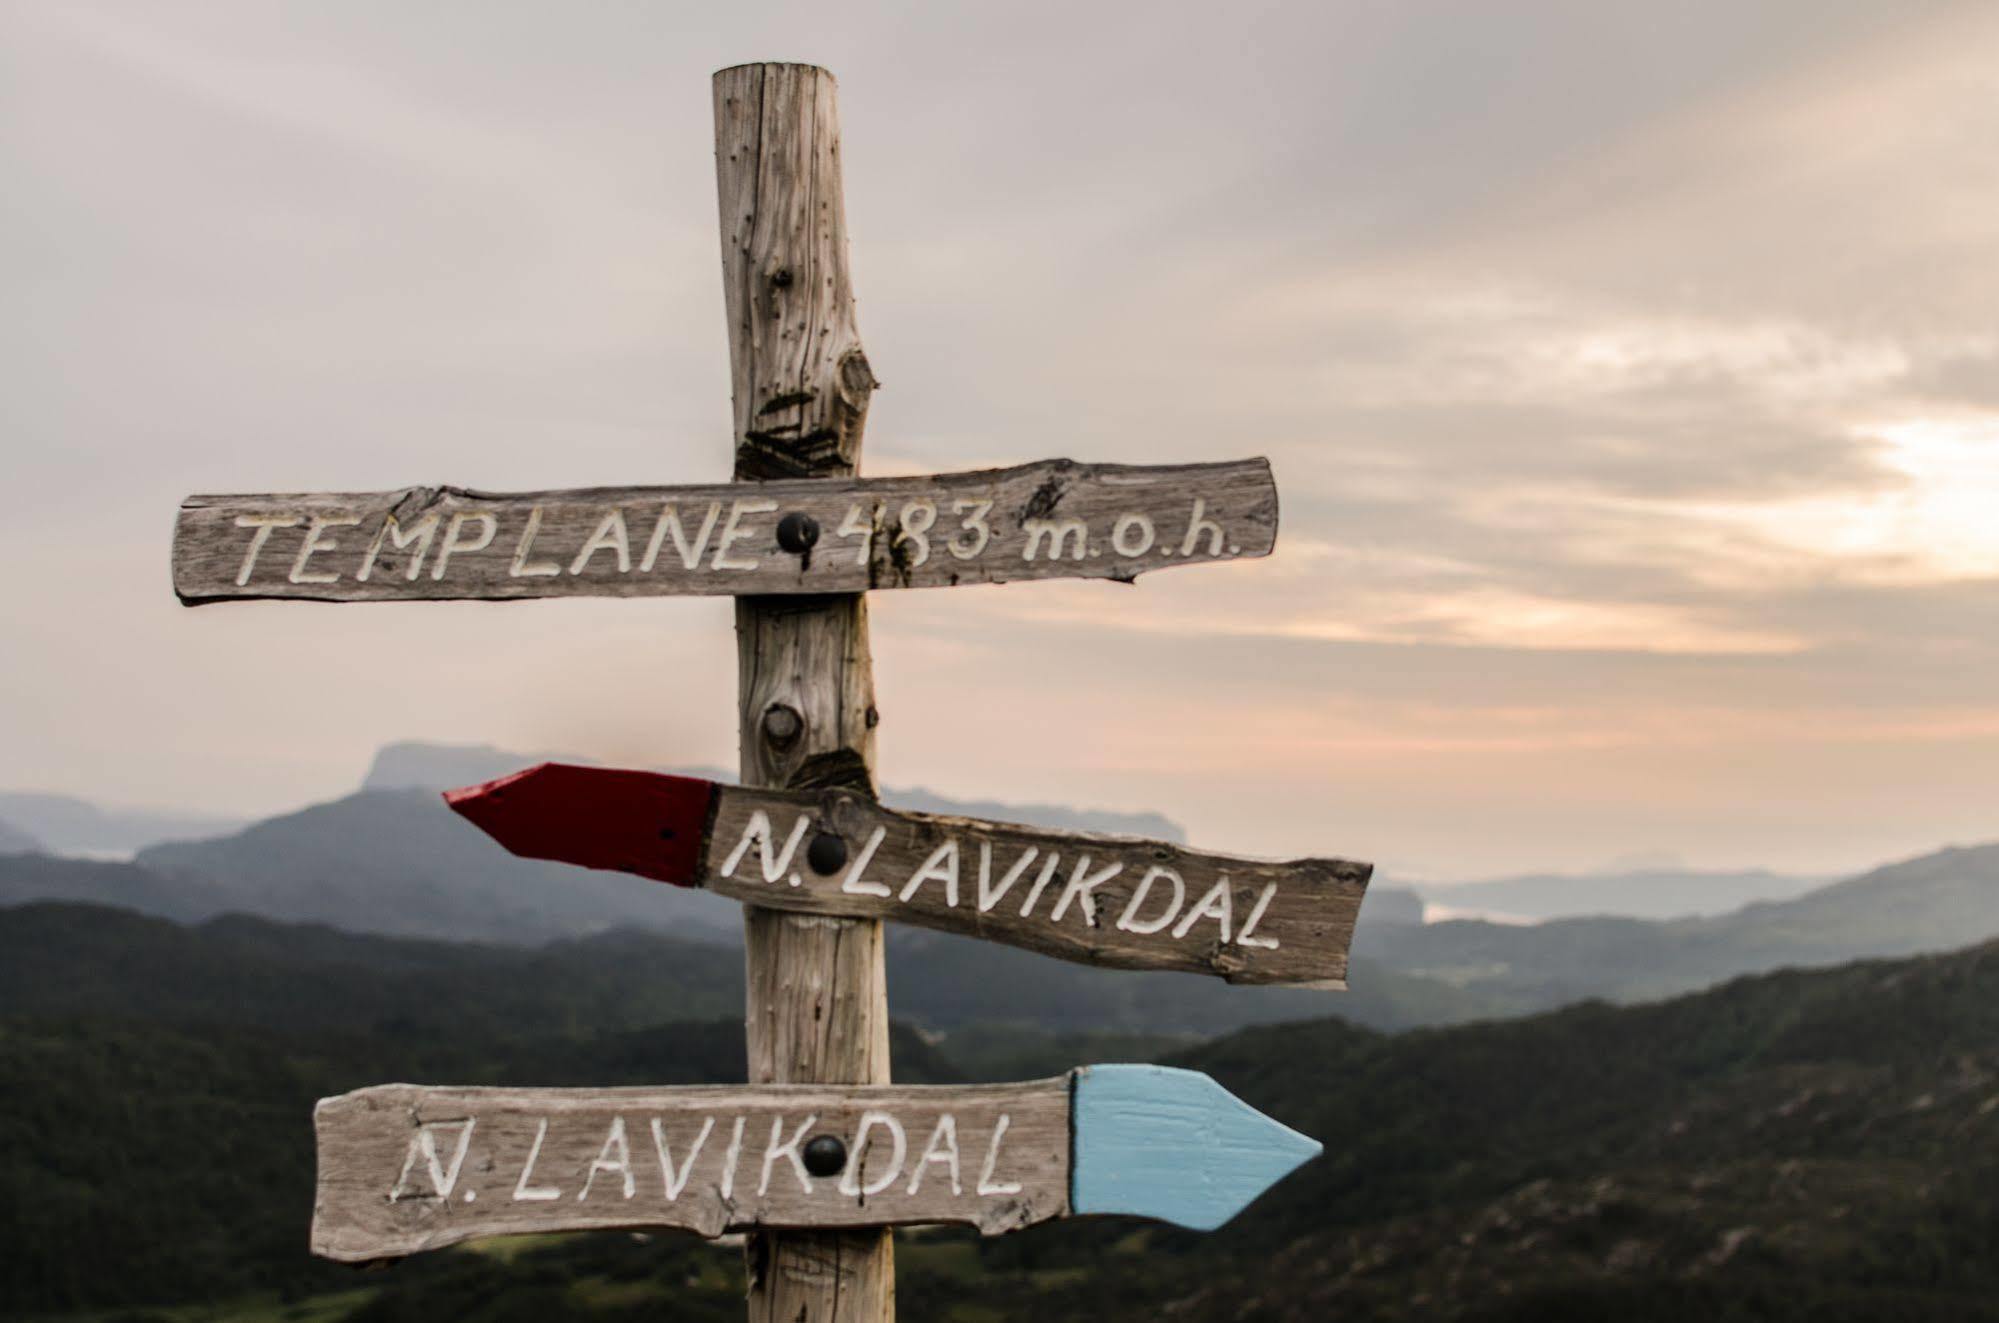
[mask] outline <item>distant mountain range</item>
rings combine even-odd
[[[1701,871],[1678,868],[1654,868],[1589,874],[1535,874],[1459,884],[1414,883],[1409,886],[1430,906],[1447,908],[1452,917],[1500,917],[1539,921],[1553,918],[1589,916],[1670,919],[1721,915],[1753,903],[1792,899],[1832,879],[1779,874],[1765,870]]]
[[[1736,976],[1787,966],[1936,951],[1999,934],[1999,845],[1942,851],[1790,898],[1753,904],[1720,916],[1684,919],[1558,918],[1527,926],[1470,920],[1424,923],[1416,896],[1387,886],[1371,890],[1356,934],[1353,992],[1337,997],[1067,966],[1001,947],[891,926],[892,986],[924,988],[900,1003],[901,1015],[935,1027],[999,1020],[1064,1031],[1091,1028],[1136,1032],[1219,1033],[1247,1024],[1336,1013],[1382,1028],[1531,1012],[1593,997],[1627,1001],[1667,996]],[[448,812],[434,790],[493,778],[537,760],[490,748],[402,744],[384,749],[367,775],[367,790],[213,838],[150,845],[125,864],[0,852],[0,905],[48,899],[109,904],[191,923],[231,912],[397,937],[528,946],[634,928],[732,948],[740,942],[740,908],[710,893],[514,857]],[[1184,838],[1178,827],[1162,817],[1048,807],[965,804],[909,791],[892,797],[901,804],[1071,828]],[[1582,885],[1577,879],[1525,878],[1490,884],[1488,895],[1547,902]],[[1794,885],[1768,874],[1738,874],[1722,885],[1748,889]],[[1675,874],[1627,874],[1658,890]]]
[[[156,842],[207,837],[234,830],[241,825],[244,819],[140,809],[108,808],[74,796],[34,792],[0,792],[0,821],[45,849],[61,853],[125,855]],[[0,853],[5,851],[4,838],[0,837]]]
[[[456,940],[534,943],[635,925],[711,941],[738,941],[739,906],[711,894],[514,857],[446,811],[437,792],[501,776],[557,755],[521,755],[486,747],[400,743],[380,750],[356,794],[200,839],[159,841],[136,850],[129,870],[64,861],[0,868],[0,903],[57,898],[123,905],[184,921],[233,912],[334,925],[348,931]],[[1034,823],[1048,827],[1185,839],[1181,827],[1159,815],[958,801],[917,790],[888,792],[888,800],[904,808]],[[125,818],[54,796],[15,796],[41,806],[38,820],[63,829],[46,839],[54,849],[111,852],[110,842],[136,840],[145,824],[184,836],[197,820]],[[719,768],[691,768],[680,772],[729,780]]]
[[[37,838],[5,821],[0,819],[0,854],[10,854],[38,852],[46,849]]]
[[[485,745],[443,745],[421,742],[398,742],[380,749],[363,780],[362,789],[443,791],[495,779],[546,761],[596,765],[594,760],[558,753],[520,754]],[[1141,836],[1183,843],[1187,838],[1181,825],[1158,813],[1084,809],[1045,804],[1013,804],[996,801],[952,799],[923,789],[883,787],[882,801],[906,810],[1020,822],[1056,830],[1074,830]],[[654,766],[647,769],[732,783],[737,774],[715,766]]]
[[[1672,995],[1743,974],[1791,966],[1826,965],[1852,959],[1939,951],[1999,935],[1999,845],[1949,849],[1893,864],[1786,901],[1754,904],[1720,917],[1665,921],[1601,918],[1561,919],[1530,926],[1471,921],[1363,926],[1356,935],[1355,953],[1410,975],[1441,979],[1494,1004],[1534,1010],[1596,996],[1628,1001]]]
[[[1751,906],[1721,918],[1661,922],[1626,919],[1558,920],[1527,927],[1472,921],[1412,924],[1394,891],[1369,897],[1356,935],[1350,993],[1228,987],[1199,977],[1103,970],[1058,962],[1003,946],[891,925],[889,953],[897,1014],[938,1029],[982,1022],[1019,1023],[1046,1029],[1211,1034],[1251,1024],[1335,1013],[1373,1027],[1396,1028],[1533,1012],[1589,998],[1652,999],[1769,969],[1938,950],[1999,934],[1999,845],[1925,855],[1785,902]],[[121,906],[190,923],[233,912],[430,941],[457,950],[469,939],[514,948],[599,935],[616,949],[620,931],[645,929],[733,954],[740,937],[738,907],[716,896],[625,877],[515,859],[453,817],[426,791],[370,791],[264,823],[222,840],[152,847],[131,864],[0,854],[0,906],[50,898]],[[664,949],[640,963],[655,959],[672,968],[679,959]]]
[[[428,789],[364,791],[253,825],[229,837],[152,846],[134,856],[137,868],[182,887],[195,913],[184,906],[173,917],[201,917],[228,912],[323,923],[355,932],[452,940],[534,942],[632,925],[727,941],[739,925],[738,905],[708,892],[666,886],[630,876],[517,858],[457,817]]]

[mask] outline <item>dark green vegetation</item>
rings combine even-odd
[[[326,927],[228,915],[188,928],[127,913],[65,919],[63,905],[29,905],[0,916],[0,1005],[26,1011],[81,995],[92,1008],[117,1013],[134,1006],[189,1007],[192,1014],[237,1004],[254,1023],[289,1024],[371,1024],[429,1002],[448,1005],[450,1015],[549,1028],[627,1025],[741,1012],[741,946],[700,928],[695,942],[627,928],[530,947],[351,935]],[[1017,949],[914,929],[891,928],[889,949],[892,1013],[927,1029],[945,1031],[971,1024],[1010,1024],[1066,1032],[1210,1035],[1250,1024],[1323,1015],[1335,1008],[1361,1022],[1388,1029],[1471,1017],[1484,1004],[1445,984],[1361,966],[1347,994],[1272,988],[1236,988],[1196,975],[1105,970],[1049,960]],[[49,891],[101,904],[136,893],[155,898],[154,911],[180,915],[178,883],[135,865],[0,855],[0,903]],[[563,868],[564,879],[609,879],[645,896],[673,899],[674,889],[641,880]],[[479,838],[439,808],[438,815],[463,838]]]
[[[1212,1237],[1120,1220],[1057,1225],[987,1242],[955,1233],[902,1237],[900,1289],[904,1319],[1509,1319],[1989,1319],[1999,1308],[1999,945],[1954,954],[1749,978],[1667,1003],[1619,1008],[1593,1003],[1521,1020],[1385,1036],[1332,1020],[1251,1029],[1166,1057],[1210,1072],[1255,1105],[1326,1142],[1328,1151]],[[701,947],[652,947],[660,990],[613,994],[615,960],[564,958],[591,942],[524,953],[369,939],[243,920],[190,929],[83,907],[37,906],[0,915],[0,1244],[0,1315],[126,1310],[133,1319],[200,1302],[196,1317],[504,1320],[739,1317],[739,1253],[679,1237],[584,1236],[510,1242],[425,1256],[374,1274],[314,1263],[302,1251],[311,1190],[310,1104],[320,1094],[388,1080],[557,1084],[740,1080],[744,1070],[735,987],[695,1004]],[[1157,1039],[1057,1038],[1019,1027],[962,1031],[932,1045],[905,1031],[894,1044],[899,1079],[1043,1074],[1084,1059],[1166,1052]]]
[[[582,984],[574,962],[549,986],[549,966],[516,965],[509,976],[486,966],[472,982],[440,977],[438,947],[406,942],[400,967],[369,938],[349,960],[339,933],[233,924],[209,941],[215,985],[205,985],[200,967],[158,955],[135,960],[125,983],[100,984],[104,966],[64,970],[60,956],[21,965],[32,946],[62,951],[62,933],[101,922],[115,945],[143,948],[147,937],[117,923],[174,929],[159,921],[83,907],[36,905],[0,914],[9,936],[0,962],[10,982],[0,1002],[0,1202],[0,1318],[35,1311],[225,1299],[261,1292],[288,1297],[355,1287],[354,1275],[303,1253],[312,1202],[312,1106],[319,1097],[393,1079],[466,1083],[718,1083],[746,1077],[740,995],[725,1019],[687,1019],[645,1027],[593,1022],[600,988]],[[899,1028],[893,1045],[899,1071],[913,1083],[956,1079],[956,1072],[915,1034]],[[303,936],[300,986],[286,990],[276,958],[285,935]],[[494,997],[542,1010],[514,1022]],[[131,995],[155,978],[161,995]]]
[[[1781,903],[1755,904],[1718,920],[1563,920],[1528,929],[1467,922],[1420,926],[1407,898],[1384,891],[1364,912],[1349,994],[1229,987],[1203,978],[1090,969],[927,931],[894,928],[889,937],[897,1078],[1023,1079],[1093,1060],[1168,1060],[1210,1071],[1250,1102],[1327,1142],[1328,1153],[1210,1238],[1127,1222],[1056,1225],[989,1242],[953,1231],[899,1237],[901,1317],[981,1322],[1170,1316],[1201,1320],[1405,1319],[1999,1319],[1999,949],[1729,982],[1665,1004],[1614,1007],[1599,1001],[1508,1023],[1463,1024],[1599,998],[1623,1001],[1671,995],[1753,971],[1954,948],[1999,933],[1999,847],[1941,851]],[[512,857],[447,813],[428,789],[395,789],[510,770],[488,749],[442,762],[422,751],[377,765],[381,786],[237,834],[145,850],[136,865],[0,853],[0,1313],[133,1319],[739,1318],[739,1251],[675,1236],[625,1234],[497,1242],[356,1274],[303,1252],[312,1188],[311,1105],[329,1093],[399,1080],[563,1084],[736,1082],[744,1078],[736,907],[714,897]],[[1171,825],[978,806],[990,816],[1177,835]]]

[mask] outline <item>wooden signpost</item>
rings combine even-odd
[[[808,65],[757,64],[715,74],[717,170],[734,403],[734,483],[499,494],[458,489],[188,497],[172,543],[174,588],[185,604],[264,598],[358,601],[718,594],[736,599],[742,787],[643,773],[546,766],[449,795],[450,805],[518,853],[712,889],[745,902],[749,1083],[720,1089],[507,1090],[383,1086],[322,1101],[314,1251],[346,1261],[396,1256],[483,1235],[617,1226],[749,1231],[749,1315],[755,1323],[884,1323],[893,1317],[892,1224],[961,1221],[990,1233],[1075,1214],[1126,1213],[1212,1228],[1319,1149],[1194,1073],[1141,1066],[1087,1066],[1055,1080],[977,1087],[895,1087],[890,1081],[881,922],[889,917],[1115,968],[1192,970],[1243,983],[1344,987],[1347,948],[1370,866],[1331,859],[1267,862],[1193,851],[1170,844],[890,811],[875,803],[875,726],[865,592],[1056,578],[1132,579],[1150,570],[1269,554],[1276,538],[1278,498],[1265,460],[1145,467],[1050,460],[1005,470],[871,480],[856,475],[873,377],[853,319],[833,77]]]
[[[1322,1146],[1257,1112],[1197,1071],[1111,1064],[1028,1083],[969,1086],[801,1086],[557,1089],[374,1087],[321,1101],[316,1111],[321,1179],[312,1232],[313,1252],[344,1261],[373,1261],[499,1234],[633,1227],[679,1227],[705,1236],[770,1227],[864,1228],[919,1223],[967,1223],[990,1235],[1077,1214],[1128,1213],[1206,1230],[1219,1225]]]
[[[1141,467],[1052,460],[1011,469],[909,478],[821,481],[504,494],[445,487],[374,493],[188,497],[178,514],[173,559],[175,589],[185,604],[265,598],[341,601],[489,599],[578,596],[822,594],[1052,578],[1132,579],[1152,569],[1268,554],[1274,545],[1278,503],[1268,464],[1261,459],[1215,464]]]
[[[518,855],[625,872],[683,886],[701,886],[752,905],[806,913],[889,919],[976,936],[1092,965],[1212,973],[1233,982],[1344,988],[1347,951],[1370,866],[1327,858],[1274,862],[1200,853],[1167,842],[1043,829],[892,810],[847,789],[800,792],[754,790],[647,772],[545,764],[503,779],[445,794],[450,806]]]

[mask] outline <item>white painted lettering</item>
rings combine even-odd
[[[1059,922],[1067,910],[1072,899],[1079,901],[1086,925],[1097,927],[1097,915],[1093,894],[1094,889],[1123,871],[1124,864],[1113,862],[1094,874],[1089,873],[1090,856],[1086,854],[1080,857],[1050,916],[1050,922]]]
[[[863,504],[856,502],[850,505],[836,532],[838,536],[860,538],[856,547],[855,564],[863,567],[868,563],[874,531],[873,519],[863,521],[862,516]],[[878,506],[873,517],[878,518]]]
[[[697,535],[692,542],[688,541],[676,508],[670,504],[663,506],[650,538],[640,565],[640,572],[649,574],[653,571],[666,538],[670,533],[677,554],[684,568],[691,571],[698,567],[719,518],[720,501],[710,501]]]
[[[448,1199],[453,1191],[468,1150],[476,1119],[467,1119],[459,1122],[423,1123],[412,1137],[401,1172],[389,1196],[392,1202],[404,1197],[417,1196],[417,1191],[408,1188],[408,1180],[417,1161],[421,1157],[432,1189],[439,1198]],[[447,1170],[436,1149],[435,1133],[457,1126],[456,1145]]]
[[[462,512],[454,514],[432,568],[433,581],[441,581],[445,576],[450,559],[454,553],[480,551],[489,546],[497,530],[497,521],[493,515],[482,512]],[[480,526],[480,532],[473,541],[465,541],[460,535],[466,525],[475,522]]]
[[[596,1176],[601,1172],[618,1174],[621,1178],[623,1199],[629,1200],[634,1196],[636,1187],[624,1121],[622,1115],[614,1116],[599,1154],[589,1167],[584,1186],[576,1197],[579,1202],[586,1200]]]
[[[1038,901],[1058,869],[1060,858],[1059,852],[1051,851],[1020,910],[1021,918],[1030,916]]]
[[[779,506],[774,501],[738,499],[732,502],[730,515],[718,541],[711,567],[720,570],[754,571],[760,564],[758,557],[732,559],[729,555],[730,548],[737,542],[757,535],[757,530],[739,526],[743,515],[775,512]]]
[[[405,580],[413,582],[420,576],[423,563],[439,524],[439,513],[433,512],[426,515],[405,533],[393,513],[385,515],[383,524],[370,546],[356,575],[357,581],[369,580],[378,556],[387,541],[395,551],[401,551],[414,543],[416,548],[405,573]]]
[[[714,1117],[704,1117],[702,1127],[688,1148],[683,1165],[676,1171],[660,1117],[654,1116],[650,1123],[656,1152],[661,1168],[665,1196],[668,1202],[676,1201],[687,1185],[702,1148],[714,1128]]]
[[[1204,499],[1196,497],[1193,501],[1189,524],[1178,553],[1183,556],[1193,556],[1202,535],[1206,534],[1209,539],[1208,555],[1219,556],[1223,554],[1225,537],[1222,527],[1216,522],[1204,517],[1205,505]]]
[[[1279,949],[1279,939],[1252,937],[1253,933],[1273,898],[1279,884],[1273,881],[1265,885],[1236,939],[1238,945],[1266,949]]]
[[[1181,876],[1173,870],[1162,866],[1153,866],[1144,874],[1116,923],[1117,929],[1148,935],[1160,932],[1172,922],[1185,901],[1185,883]],[[1173,889],[1173,899],[1166,911],[1155,919],[1138,920],[1136,916],[1155,881],[1162,878],[1171,882]]]
[[[952,504],[952,512],[961,516],[961,531],[947,544],[947,548],[954,557],[962,560],[974,558],[984,552],[993,534],[987,519],[994,503],[991,499],[957,499]],[[967,543],[968,534],[975,539]]]
[[[870,1110],[863,1113],[850,1148],[850,1159],[843,1172],[838,1189],[846,1196],[875,1196],[892,1185],[900,1174],[907,1152],[906,1135],[900,1122],[893,1115],[882,1111]],[[892,1145],[892,1157],[888,1170],[879,1173],[864,1185],[859,1180],[873,1141],[869,1131],[879,1125],[890,1133]]]
[[[978,912],[983,914],[995,907],[1022,875],[1039,853],[1038,847],[1028,846],[1003,875],[996,890],[988,891],[987,882],[990,874],[991,848],[990,842],[982,842],[978,897]]]
[[[614,551],[618,573],[630,572],[631,564],[627,525],[622,510],[615,507],[605,514],[595,530],[579,551],[569,567],[571,577],[579,575],[585,570],[594,554],[606,549]]]
[[[1230,940],[1232,913],[1231,890],[1228,877],[1224,874],[1202,898],[1199,903],[1182,918],[1172,931],[1175,938],[1184,938],[1196,922],[1205,917],[1215,917],[1219,923],[1221,944],[1227,944]]]
[[[341,576],[336,572],[307,571],[307,563],[312,555],[321,551],[338,551],[338,545],[330,540],[322,540],[322,532],[328,528],[353,526],[359,523],[358,517],[336,517],[314,516],[310,522],[303,542],[290,571],[289,581],[294,584],[314,583],[319,584],[334,583]]]
[[[877,826],[842,880],[841,889],[844,893],[885,897],[892,894],[891,888],[885,884],[862,880],[865,870],[885,838],[886,827]]]
[[[760,847],[760,862],[764,882],[777,882],[785,875],[809,824],[809,815],[800,814],[780,852],[776,849],[773,829],[768,814],[759,809],[752,813],[741,838],[722,864],[720,876],[732,877],[754,843]]]
[[[1027,536],[1023,551],[1023,559],[1030,562],[1036,559],[1037,550],[1046,539],[1049,546],[1048,560],[1061,560],[1065,541],[1073,534],[1073,559],[1084,560],[1087,549],[1087,526],[1081,518],[1057,519],[1027,519],[1022,522],[1022,528]]]
[[[1121,516],[1115,524],[1112,535],[1112,546],[1120,556],[1133,557],[1143,555],[1155,544],[1156,530],[1152,520],[1143,513],[1134,512]]]
[[[543,511],[540,505],[531,506],[524,528],[509,569],[509,577],[552,577],[561,574],[561,567],[557,562],[549,561],[534,562],[530,560],[533,545],[543,519]]]
[[[1019,1193],[1023,1187],[1017,1182],[1000,1182],[995,1179],[1003,1137],[1010,1125],[1010,1114],[1001,1113],[996,1124],[975,1190],[979,1196],[986,1197]]]
[[[813,1187],[799,1151],[808,1129],[817,1121],[817,1114],[809,1114],[798,1126],[788,1141],[780,1142],[782,1135],[782,1116],[773,1118],[770,1138],[763,1161],[762,1170],[757,1193],[761,1197],[767,1194],[774,1165],[781,1158],[788,1158],[804,1191],[810,1193]]]
[[[909,563],[912,568],[924,564],[930,556],[930,546],[927,534],[936,521],[938,511],[934,503],[920,500],[906,503],[902,509],[897,542],[914,544],[915,552]]]
[[[943,881],[947,905],[954,909],[958,904],[959,850],[956,838],[947,838],[943,844],[939,845],[909,879],[898,896],[899,901],[908,902],[925,881]]]
[[[732,1198],[735,1175],[743,1144],[746,1118],[739,1116],[734,1119],[730,1143],[725,1153],[720,1191],[722,1197],[725,1201]]]
[[[296,516],[270,515],[238,515],[233,522],[237,528],[256,528],[235,581],[239,587],[248,583],[257,561],[274,528],[288,528],[297,526],[301,519]]]
[[[955,1116],[949,1112],[941,1115],[923,1152],[913,1168],[907,1190],[910,1195],[917,1194],[929,1163],[940,1163],[948,1169],[953,1196],[962,1194],[959,1153],[956,1135]]]
[[[540,1117],[535,1137],[513,1193],[513,1201],[551,1201],[560,1197],[560,1191],[552,1186],[531,1186],[530,1181],[548,1130],[548,1120]]]

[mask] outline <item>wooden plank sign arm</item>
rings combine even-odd
[[[1088,464],[1058,459],[1011,468],[920,477],[776,480],[747,484],[492,493],[454,487],[414,487],[388,492],[188,496],[179,510],[173,546],[173,584],[184,605],[271,598],[338,602],[599,596],[824,594],[1054,578],[1132,579],[1154,569],[1267,555],[1274,547],[1278,510],[1275,486],[1266,460],[1159,466]]]
[[[315,1111],[319,1175],[312,1234],[314,1253],[343,1261],[369,1261],[437,1248],[476,1236],[612,1228],[671,1227],[710,1237],[732,1230],[872,1228],[911,1223],[965,1223],[991,1236],[1051,1219],[1086,1214],[1135,1214],[1205,1231],[1221,1224],[1322,1147],[1242,1103],[1203,1073],[1159,1067],[1106,1065],[1028,1083],[972,1086],[788,1086],[574,1089],[375,1087],[323,1100]]]
[[[516,854],[620,871],[676,884],[702,886],[753,905],[808,913],[885,918],[1002,942],[1083,963],[1120,968],[1198,971],[1239,983],[1344,987],[1349,943],[1372,866],[1332,858],[1274,862],[1201,852],[1163,842],[890,810],[849,791],[790,792],[749,789],[653,773],[547,764],[486,784],[446,793],[449,805]]]

